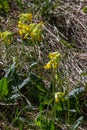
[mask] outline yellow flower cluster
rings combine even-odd
[[[29,36],[33,42],[34,41],[36,40],[37,41],[41,41],[42,39],[42,35],[41,37],[42,32],[42,28],[43,22],[37,23],[39,24],[35,23],[32,23],[32,14],[21,14],[19,18],[18,25],[19,32],[21,36],[23,36],[25,39]]]
[[[30,34],[32,41],[36,41],[34,40],[41,41],[42,39],[42,35],[41,37],[42,31],[42,29],[41,28],[43,24],[43,22],[41,22],[37,24]]]
[[[43,67],[46,69],[52,69],[50,68],[57,69],[58,67],[58,66],[60,59],[60,53],[58,52],[52,52],[54,53],[49,53],[49,55],[50,61]]]
[[[59,103],[60,102],[64,102],[64,98],[65,94],[64,92],[56,92],[55,95],[55,102]]]
[[[5,32],[0,32],[0,37],[3,42],[10,44],[11,43],[12,33],[13,32],[7,31],[3,31]]]
[[[26,22],[30,24],[32,21],[32,16],[33,18],[32,14],[27,14],[29,13],[23,14],[25,13],[19,15],[19,20],[23,22]]]

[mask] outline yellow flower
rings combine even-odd
[[[54,59],[50,60],[44,67],[46,69],[53,69],[51,68],[56,69],[58,68],[58,64],[56,60]]]
[[[29,20],[28,18],[30,17],[30,19],[32,19],[32,15],[30,14],[22,14],[21,13],[20,18],[18,22],[18,27],[20,35],[24,37],[26,39],[29,35],[32,41],[41,41],[42,39],[42,35],[41,37],[42,32],[42,28],[41,28],[43,24],[43,22],[37,23],[39,24],[35,23],[26,23],[28,19]]]
[[[29,29],[29,25],[25,24],[20,21],[18,23],[18,27],[19,31],[18,29],[20,36],[21,34],[21,36],[26,34],[27,32],[28,34]]]
[[[51,65],[53,69],[57,69],[58,67],[58,63],[56,59],[55,58],[51,60],[50,60],[52,65]]]
[[[30,34],[31,38],[32,41],[36,41],[34,40],[41,41],[42,39],[42,35],[41,37],[42,33],[42,29],[41,28],[43,24],[43,22],[39,22],[41,23],[38,23]]]
[[[3,39],[8,37],[12,35],[12,32],[8,31],[7,31],[0,33],[0,37]]]
[[[28,27],[27,29],[26,27],[26,33],[24,37],[26,39],[30,34],[32,32],[36,25],[36,23],[31,23]]]
[[[58,66],[60,59],[60,53],[58,52],[52,52],[54,53],[49,53],[49,57],[51,60],[46,64],[44,68],[47,69],[51,69],[51,68],[56,70],[58,67]]]
[[[49,58],[52,59],[56,57],[59,57],[60,55],[60,53],[58,52],[52,52],[54,53],[49,53]]]
[[[27,38],[28,34],[29,36],[30,34],[34,29],[36,25],[36,23],[32,23],[28,25],[28,24],[23,23],[20,21],[19,20],[18,25],[19,32],[21,36],[24,35],[24,38]]]
[[[56,92],[55,95],[55,102],[59,103],[60,102],[64,102],[64,98],[65,94],[64,92]]]
[[[3,32],[1,32],[0,35],[1,40],[6,43],[10,44],[11,43],[12,33],[13,32],[7,31]]]
[[[31,33],[33,31],[37,24],[36,23],[32,23],[30,24],[29,25],[29,33]]]
[[[52,68],[52,64],[50,60],[44,67],[46,69],[51,69]]]
[[[18,28],[21,28],[23,25],[24,24],[20,21],[18,21]]]
[[[22,36],[23,35],[23,31],[21,30],[19,30],[19,34]]]
[[[33,18],[32,14],[25,13],[24,15],[24,13],[19,16],[19,20],[22,22],[26,22],[31,23],[32,21],[32,16]]]

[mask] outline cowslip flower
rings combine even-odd
[[[30,34],[31,40],[33,41],[37,40],[35,41],[41,41],[42,39],[42,28],[43,22],[39,22],[41,23],[38,23]]]
[[[60,102],[64,102],[64,98],[65,94],[64,92],[56,92],[55,95],[55,102],[59,103]]]
[[[28,38],[28,35],[30,37],[32,42],[35,41],[41,41],[42,39],[42,28],[43,22],[37,23],[39,24],[35,23],[32,23],[32,14],[21,14],[19,17],[18,25],[18,29],[19,33],[24,39]]]
[[[32,32],[36,25],[36,23],[32,23],[30,24],[29,25],[27,31],[27,32],[24,37],[25,40],[28,36],[30,36],[31,31]]]
[[[23,24],[22,21],[19,20],[18,23],[18,28],[21,28]]]
[[[29,30],[29,25],[26,24],[21,22],[20,20],[18,23],[18,29],[19,33],[21,36],[27,34]]]
[[[27,36],[31,35],[30,34],[34,29],[36,25],[36,23],[32,23],[28,25],[29,24],[22,23],[20,20],[18,23],[18,30],[20,35],[21,35],[22,37],[23,35],[26,40]]]
[[[51,69],[52,68],[52,64],[50,60],[44,67],[46,69]]]
[[[54,53],[49,53],[49,58],[52,59],[61,55],[60,54],[59,52],[52,52]]]
[[[7,31],[3,31],[5,32],[0,32],[0,37],[3,42],[11,44],[9,43],[11,43],[12,33],[13,32]]]
[[[12,35],[12,32],[8,31],[3,31],[5,32],[0,33],[0,37],[2,38],[6,38],[11,35]]]
[[[31,33],[33,31],[37,24],[36,23],[32,23],[30,24],[29,25],[29,33]]]
[[[58,66],[60,59],[60,53],[58,52],[52,52],[54,53],[49,53],[49,55],[50,61],[43,67],[46,69],[55,69],[55,71],[58,67]]]
[[[22,14],[20,14],[19,19],[21,22],[28,22],[30,24],[32,21],[32,16],[33,18],[32,14],[24,13]]]
[[[57,69],[58,65],[57,61],[55,60],[57,59],[53,59],[49,61],[44,67],[45,69],[49,69],[54,68],[52,69]]]

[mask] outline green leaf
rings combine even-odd
[[[44,83],[41,78],[40,78],[34,74],[32,73],[31,72],[30,77],[31,81],[37,85],[38,90],[40,90],[42,92],[46,92],[46,89]]]
[[[33,62],[30,66],[30,70],[31,69],[37,66],[37,62]]]
[[[31,78],[26,78],[21,84],[16,87],[18,88],[15,88],[14,92],[18,92],[20,90],[26,85],[29,83],[30,79]]]
[[[50,121],[51,122],[50,126],[50,130],[55,130],[55,128],[54,123]]]
[[[1,98],[7,95],[8,93],[8,83],[7,78],[2,78],[0,81],[0,98]]]
[[[76,122],[74,124],[72,128],[72,130],[77,130],[78,127],[81,123],[83,119],[83,117],[79,117],[81,118],[78,118]]]
[[[11,75],[13,75],[14,71],[15,73],[16,67],[16,62],[14,62],[11,66],[7,71],[7,72],[5,76],[6,78]]]

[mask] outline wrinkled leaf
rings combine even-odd
[[[46,92],[45,86],[43,81],[41,81],[43,80],[34,74],[32,72],[30,76],[31,81],[37,85],[38,90],[40,90],[42,92]]]

